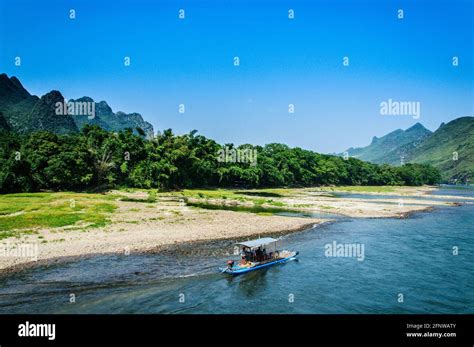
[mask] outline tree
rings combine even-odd
[[[228,149],[253,155],[249,157],[241,156],[222,161],[218,159],[219,150],[223,148],[213,140],[197,134],[196,129],[185,135],[175,135],[170,128],[150,139],[145,139],[142,133],[134,134],[131,128],[116,133],[107,131],[97,126],[86,125],[79,134],[58,135],[43,131],[21,136],[5,131],[0,132],[0,192],[35,191],[43,189],[62,190],[94,189],[98,187],[130,186],[143,188],[176,189],[216,186],[225,187],[263,187],[341,185],[408,185],[437,184],[441,179],[440,171],[431,166],[423,164],[408,164],[398,167],[372,164],[353,158],[346,160],[336,156],[318,154],[314,152],[277,143],[268,144],[262,147],[244,144],[237,147],[232,144],[224,145]]]

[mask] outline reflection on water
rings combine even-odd
[[[474,275],[472,269],[474,257],[474,205],[464,205],[459,207],[437,208],[434,212],[417,214],[407,219],[357,219],[341,218],[337,222],[317,227],[309,231],[286,236],[283,243],[287,248],[301,251],[297,261],[293,261],[234,277],[216,271],[229,257],[223,252],[207,252],[198,250],[181,254],[175,252],[124,256],[100,256],[68,263],[41,267],[0,279],[0,313],[474,313]],[[334,258],[325,256],[325,244],[336,243],[360,243],[365,245],[365,261],[347,257]],[[400,304],[396,297],[401,292],[406,300]],[[70,294],[75,294],[76,303],[70,303]],[[453,247],[457,247],[459,255],[453,255]],[[224,244],[214,243],[208,247],[218,247]],[[446,195],[453,195],[453,191],[442,191]]]
[[[292,216],[299,216],[319,218],[333,218],[338,217],[338,215],[329,213],[321,212],[302,212],[289,209],[254,205],[253,206],[231,205],[218,205],[209,203],[201,202],[194,203],[188,202],[187,205],[190,206],[213,210],[226,210],[240,212],[263,213],[269,213],[277,215]]]

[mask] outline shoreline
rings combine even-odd
[[[155,246],[150,248],[136,248],[127,255],[123,251],[123,250],[87,253],[72,255],[65,255],[35,260],[23,261],[18,263],[4,268],[0,267],[0,280],[12,274],[19,273],[23,271],[30,270],[43,266],[50,266],[72,262],[102,256],[125,256],[156,254],[170,254],[176,256],[183,254],[188,257],[191,252],[185,252],[185,250],[192,248],[192,252],[196,252],[196,245],[200,255],[203,246],[210,250],[214,250],[217,243],[227,243],[231,244],[242,239],[242,237],[223,237],[221,238],[205,239],[177,242]],[[307,231],[338,222],[338,220],[332,220],[328,219],[317,223],[312,222],[291,230],[290,229],[251,234],[244,235],[245,237],[252,238],[258,238],[262,236],[273,237],[279,237]],[[369,217],[366,219],[398,219],[411,218],[414,214],[434,212],[435,208],[431,207],[425,208],[427,209],[408,212],[402,216],[388,217]],[[288,217],[292,219],[297,217]]]
[[[424,205],[400,206],[367,199],[336,198],[314,194],[314,189],[281,189],[282,196],[267,199],[263,204],[256,205],[256,198],[239,199],[215,196],[216,192],[212,191],[213,197],[191,197],[190,201],[204,202],[213,205],[212,209],[188,206],[184,203],[181,195],[162,194],[155,202],[142,202],[149,196],[147,191],[124,192],[114,191],[106,194],[116,197],[117,210],[110,215],[111,219],[110,224],[100,228],[82,229],[68,227],[38,229],[37,233],[2,239],[3,243],[19,244],[36,243],[39,249],[36,262],[30,257],[16,257],[0,256],[0,277],[27,269],[45,265],[62,263],[101,255],[140,254],[154,254],[171,250],[175,253],[192,248],[201,243],[210,244],[218,242],[256,238],[266,235],[287,235],[337,221],[337,216],[344,218],[408,218],[419,212],[431,212],[437,207],[459,205],[452,202],[432,202]],[[215,208],[218,204],[238,208],[251,205],[263,211],[269,211],[303,213],[310,216],[288,216],[266,212],[237,211]],[[408,187],[405,192],[409,192],[407,200],[416,200],[418,194],[425,194],[436,189],[432,187]],[[231,195],[232,190],[225,190],[224,193]],[[123,200],[116,195],[128,198]]]
[[[170,254],[176,256],[183,254],[188,257],[191,252],[184,251],[190,249],[199,251],[204,247],[209,250],[215,249],[213,244],[220,243],[227,243],[231,244],[243,238],[235,236],[231,238],[226,237],[220,238],[185,241],[160,245],[149,248],[136,248],[127,255],[122,250],[79,254],[76,255],[62,256],[40,259],[36,261],[32,260],[28,260],[6,267],[0,269],[0,279],[12,274],[37,268],[43,266],[49,266],[102,256],[122,256],[124,257],[136,255],[159,254]],[[280,230],[263,233],[248,234],[244,237],[253,238],[257,238],[261,236],[274,237],[279,237],[301,232],[305,232],[315,228],[336,222],[332,220],[327,220],[317,223],[311,222],[293,229]]]

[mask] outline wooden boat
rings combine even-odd
[[[295,259],[299,252],[295,252],[286,250],[278,250],[277,247],[278,239],[270,238],[261,238],[259,239],[251,240],[237,243],[238,253],[241,258],[237,265],[235,260],[228,260],[226,268],[220,268],[221,272],[236,275],[245,273]]]

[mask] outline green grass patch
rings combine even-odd
[[[269,202],[270,205],[279,207],[283,207],[288,206],[284,203],[279,201],[273,201]]]
[[[407,188],[403,186],[339,186],[337,187],[322,187],[318,188],[318,190],[323,191],[338,191],[355,192],[359,192],[363,193],[364,192],[383,193],[396,192],[397,190],[398,189],[403,188]]]
[[[129,202],[148,203],[153,203],[157,202],[157,191],[155,190],[149,190],[148,193],[148,197],[146,198],[137,198],[124,196],[120,197],[120,200],[125,202]]]
[[[239,197],[233,190],[221,189],[186,189],[179,192],[174,192],[170,194],[176,196],[187,197],[205,199],[235,199]]]
[[[109,221],[108,216],[115,211],[116,206],[113,200],[117,197],[113,195],[78,193],[61,192],[59,193],[34,193],[12,194],[0,195],[0,238],[10,237],[12,231],[16,230],[24,234],[32,234],[36,228],[53,228],[70,226],[79,222],[90,227],[98,227],[105,226]]]
[[[294,204],[293,207],[298,208],[308,208],[314,206],[311,204]]]
[[[318,206],[319,208],[329,210],[330,209],[334,209],[334,207],[330,206]]]
[[[161,193],[159,194],[187,197],[206,199],[232,199],[248,201],[259,200],[266,200],[264,198],[274,198],[291,196],[295,193],[295,189],[287,189],[283,188],[281,189],[258,189],[246,190],[224,189],[186,189],[178,192],[166,193]]]

